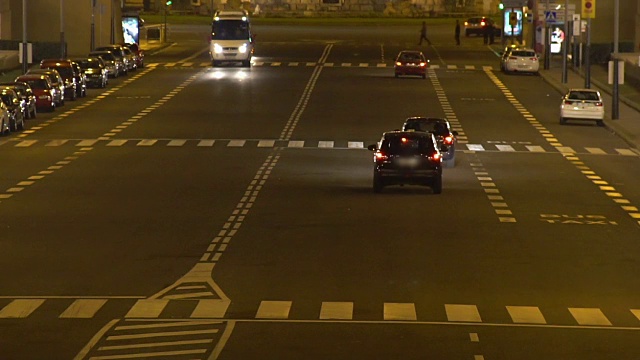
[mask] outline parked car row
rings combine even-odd
[[[144,67],[144,54],[137,44],[115,44],[98,48],[85,58],[79,59],[45,59],[40,62],[39,68],[28,70],[26,74],[17,77],[14,82],[0,84],[0,135],[24,129],[25,125],[25,119],[35,118],[38,111],[55,111],[56,107],[64,105],[66,100],[72,101],[87,95],[87,87],[103,88],[107,86],[109,77],[116,77],[127,74],[131,71]]]
[[[369,145],[368,149],[374,152],[373,191],[378,194],[385,186],[394,185],[421,185],[431,187],[434,194],[440,194],[442,190],[442,166],[455,166],[455,147],[457,132],[451,130],[450,124],[446,119],[429,117],[409,117],[405,122],[402,129],[383,133],[382,137],[378,143]]]

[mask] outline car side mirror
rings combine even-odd
[[[377,146],[374,144],[370,145],[366,148],[371,151],[375,151],[377,150]]]
[[[452,133],[454,136],[458,136],[459,133],[456,131],[452,131]]]

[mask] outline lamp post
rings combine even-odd
[[[619,45],[619,0],[614,0],[614,34],[613,42],[614,40],[613,49],[613,78],[612,101],[612,114],[611,116],[613,120],[619,119],[619,67],[618,69],[619,61],[618,57]]]
[[[61,55],[61,59],[67,58],[66,57],[65,35],[64,33],[64,0],[60,0],[60,37]]]
[[[95,12],[96,0],[90,0],[91,4],[91,17],[90,38],[90,49],[92,52],[95,48]]]
[[[23,26],[22,31],[23,38],[22,45],[22,70],[23,74],[27,72],[28,64],[28,58],[27,29],[27,0],[22,0],[22,22]]]
[[[562,44],[563,49],[562,50],[562,54],[563,58],[562,63],[562,83],[565,84],[568,82],[567,65],[568,48],[570,40],[569,34],[568,19],[568,4],[569,6],[568,0],[565,0],[564,17],[564,30],[565,38]]]

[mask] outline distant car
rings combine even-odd
[[[87,91],[86,75],[84,71],[80,66],[78,62],[72,59],[71,64],[76,74],[77,96],[80,97],[86,97],[87,94],[86,89]]]
[[[391,131],[383,134],[381,139],[377,144],[369,145],[368,149],[374,152],[373,163],[373,191],[377,193],[381,192],[383,187],[391,185],[403,185],[407,184],[428,186],[433,189],[433,193],[438,194],[442,193],[442,157],[433,134],[427,132],[405,131]]]
[[[496,26],[494,21],[490,18],[482,16],[483,17],[472,17],[468,19],[464,22],[465,30],[465,36],[469,37],[470,35],[475,34],[473,35],[483,36],[488,27],[491,26],[494,30],[494,35],[499,36],[500,34],[500,29]]]
[[[421,76],[424,80],[426,77],[426,71],[428,66],[428,62],[423,53],[419,51],[414,51],[404,50],[399,53],[396,58],[395,63],[394,70],[396,78],[402,75],[412,75]]]
[[[54,69],[31,69],[27,71],[27,74],[39,74],[46,75],[51,80],[52,92],[56,106],[60,106],[64,105],[65,98],[64,97],[65,85],[63,80],[58,71]]]
[[[88,54],[89,57],[98,57],[102,59],[106,68],[108,76],[115,78],[119,77],[122,72],[124,72],[124,64],[110,51],[93,51]]]
[[[7,108],[1,100],[0,102],[0,135],[4,135],[9,133],[11,128],[10,127],[11,121],[9,112]]]
[[[445,167],[453,167],[455,164],[455,149],[458,132],[456,131],[452,131],[449,123],[446,119],[430,117],[411,117],[406,119],[402,129],[404,131],[422,131],[432,133],[436,140],[438,147],[442,152],[442,162]]]
[[[37,110],[36,97],[31,88],[27,83],[21,82],[7,82],[5,83],[0,83],[0,86],[7,86],[12,88],[17,93],[24,105],[25,112],[24,116],[28,119],[36,118],[37,114]]]
[[[102,59],[98,57],[92,57],[84,59],[78,59],[77,61],[81,69],[83,69],[85,75],[87,86],[92,87],[105,88],[108,82],[108,75],[107,70]]]
[[[122,49],[127,59],[128,72],[129,71],[133,71],[137,70],[137,54],[135,54],[126,46],[122,46]]]
[[[30,75],[24,75],[20,76],[15,79],[16,82],[23,82],[28,84],[32,90],[36,98],[36,105],[39,111],[42,110],[54,111],[56,107],[55,97],[54,94],[55,90],[51,82],[50,78],[45,75],[39,74],[32,74]]]
[[[23,102],[21,102],[16,92],[10,87],[5,86],[0,88],[0,99],[4,104],[8,110],[10,115],[10,127],[12,131],[24,130],[25,127]]]
[[[134,43],[126,43],[124,44],[120,44],[129,48],[136,56],[137,68],[143,68],[144,66],[144,51],[140,48],[138,44]]]
[[[566,124],[567,120],[584,120],[595,121],[598,126],[604,126],[604,105],[603,100],[599,91],[591,89],[575,89],[569,89],[567,93],[562,97],[560,109],[560,124]]]
[[[539,70],[539,59],[535,51],[529,48],[509,48],[503,55],[501,68],[505,73],[514,72],[521,72],[537,74]]]
[[[95,51],[109,51],[113,53],[116,58],[121,64],[121,74],[127,75],[129,70],[131,66],[129,63],[129,58],[126,54],[123,46],[116,44],[112,44],[110,45],[103,46],[95,48]]]
[[[78,75],[76,69],[72,66],[72,62],[70,60],[62,59],[43,59],[40,63],[40,69],[55,69],[61,76],[64,82],[64,96],[68,99],[74,101],[78,98]]]

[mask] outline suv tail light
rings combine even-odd
[[[450,135],[449,135],[444,138],[443,143],[447,145],[451,145],[453,143],[454,139],[454,137]]]
[[[603,106],[603,103],[601,102],[596,102],[595,105],[601,107],[599,106]]]
[[[425,67],[426,66],[426,62],[420,62],[419,66],[420,64],[420,67]]]
[[[395,63],[397,66],[402,66],[403,65],[401,61],[400,63],[399,61]]]
[[[572,101],[566,100],[564,102],[565,105],[572,105],[573,103]]]
[[[430,160],[434,162],[441,162],[441,159],[442,157],[440,153],[437,152],[428,157],[429,159]]]
[[[388,156],[385,154],[379,151],[377,151],[374,156],[375,156],[376,161],[383,161],[388,159]]]

